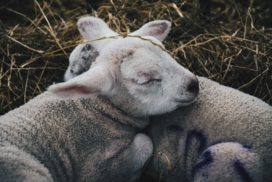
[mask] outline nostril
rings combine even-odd
[[[187,88],[188,91],[192,93],[196,93],[196,95],[199,91],[199,84],[198,79],[192,79],[189,84]]]

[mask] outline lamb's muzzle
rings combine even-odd
[[[187,88],[188,91],[195,94],[196,96],[199,92],[199,83],[197,78],[192,79],[189,83],[189,84]]]

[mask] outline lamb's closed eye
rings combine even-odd
[[[162,80],[159,76],[154,74],[150,72],[145,72],[141,71],[137,73],[137,77],[133,78],[132,79],[133,82],[139,85],[146,85],[154,83],[160,83]]]
[[[142,80],[137,80],[137,84],[142,85],[146,85],[154,83],[159,83],[163,80],[159,79],[153,79],[155,78],[147,80],[141,81]]]

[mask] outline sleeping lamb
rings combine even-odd
[[[198,93],[196,77],[190,72],[175,62],[172,57],[161,49],[159,39],[165,36],[169,26],[167,21],[162,22],[155,22],[145,27],[146,31],[138,33],[146,39],[135,37],[117,38],[108,42],[104,40],[98,41],[94,45],[95,49],[99,50],[99,55],[93,63],[90,70],[66,82],[50,86],[47,91],[33,99],[24,105],[0,117],[0,180],[9,182],[20,181],[104,181],[134,181],[139,176],[144,164],[153,152],[153,146],[149,137],[143,134],[136,134],[149,124],[148,116],[168,112],[173,110],[180,106],[189,104],[194,101]],[[79,20],[78,25],[82,34],[90,40],[106,36],[111,31],[101,19],[92,17],[84,17]],[[155,26],[156,31],[148,32],[150,28],[154,29]]]
[[[148,132],[154,143],[154,154],[146,172],[159,180],[165,179],[168,181],[210,181],[214,182],[237,181],[270,181],[272,178],[272,107],[258,99],[234,89],[223,86],[206,78],[198,77],[200,85],[200,94],[196,102],[190,106],[181,108],[169,114],[153,117]],[[144,30],[144,27],[132,34],[136,34]],[[166,29],[170,30],[170,24],[165,24]],[[150,27],[149,32],[156,32],[156,27],[152,30]],[[160,40],[164,39],[169,31],[163,36]],[[72,51],[79,53],[80,49]]]
[[[152,118],[150,127],[148,133],[152,140],[154,145],[154,155],[149,166],[148,173],[156,177],[164,178],[168,181],[210,181],[214,182],[237,181],[271,181],[272,177],[272,107],[265,103],[259,99],[229,87],[223,86],[206,78],[198,77],[200,85],[200,90],[198,98],[195,103],[187,107],[181,108],[169,114],[164,115]]]

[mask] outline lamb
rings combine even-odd
[[[181,108],[171,113],[164,115],[152,117],[152,121],[147,131],[147,133],[151,138],[154,143],[154,154],[148,168],[145,172],[159,180],[165,179],[167,181],[214,181],[218,182],[233,181],[269,181],[272,177],[272,110],[271,106],[252,96],[243,93],[239,91],[222,85],[203,77],[198,77],[200,85],[200,93],[196,102],[189,106]],[[168,24],[166,29],[170,30],[170,25]],[[161,41],[166,37],[166,34]]]
[[[195,100],[198,93],[196,76],[175,62],[171,56],[162,50],[160,39],[166,34],[169,22],[165,21],[158,21],[147,25],[137,34],[146,38],[132,37],[119,37],[111,41],[101,40],[92,44],[99,54],[89,70],[80,75],[65,82],[52,85],[43,93],[22,106],[0,117],[0,180],[5,181],[89,181],[134,181],[138,178],[145,163],[152,154],[153,150],[153,143],[147,135],[140,133],[149,123],[148,116],[172,111],[180,106],[189,104]],[[82,35],[89,40],[98,39],[114,32],[107,27],[105,22],[98,18],[92,17],[84,17],[78,20],[78,26]],[[150,31],[154,26],[156,31]]]
[[[214,182],[237,181],[271,181],[272,177],[272,107],[259,99],[231,88],[222,85],[203,77],[198,77],[200,86],[200,90],[198,98],[195,103],[187,107],[181,108],[168,114],[159,116],[152,117],[150,126],[148,133],[152,140],[154,145],[154,155],[147,171],[151,176],[163,178],[167,181],[210,181]]]

